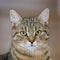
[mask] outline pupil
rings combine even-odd
[[[23,33],[24,35],[24,30]]]
[[[37,33],[40,33],[40,31],[37,31]]]

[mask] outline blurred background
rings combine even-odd
[[[51,46],[52,50],[51,52],[52,60],[60,60],[60,37],[59,39],[60,35],[60,0],[0,0],[0,55],[3,54],[7,53],[9,51],[11,44],[11,39],[12,41],[11,34],[11,24],[9,18],[10,20],[9,13],[10,8],[11,9],[15,9],[22,17],[33,16],[38,16],[41,12],[42,11],[46,8],[48,7],[50,10],[49,26],[49,35],[50,33],[49,45]]]

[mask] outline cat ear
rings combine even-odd
[[[48,24],[49,14],[49,8],[47,8],[39,15],[38,20],[40,20],[43,24],[46,23]]]
[[[19,15],[15,10],[11,9],[10,12],[10,20],[12,24],[13,27],[14,25],[17,26],[21,23],[22,17],[20,16]]]

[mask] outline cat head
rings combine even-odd
[[[12,28],[14,28],[11,30],[15,30],[13,40],[21,46],[29,47],[29,46],[33,47],[31,46],[38,46],[42,45],[48,40],[48,36],[47,32],[48,26],[49,12],[49,9],[47,8],[43,11],[42,12],[38,17],[24,18],[22,18],[16,11],[12,9],[11,11],[10,9],[10,20],[12,24]]]

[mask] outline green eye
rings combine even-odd
[[[28,34],[24,31],[20,31],[20,34],[24,36],[26,36]]]
[[[37,36],[39,34],[43,31],[40,30],[39,29],[36,33]]]

